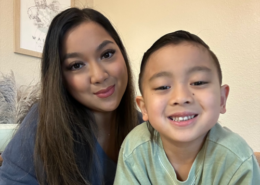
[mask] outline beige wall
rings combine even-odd
[[[217,55],[221,63],[223,71],[224,77],[223,81],[231,86],[231,91],[227,106],[227,113],[219,118],[221,123],[244,137],[251,147],[256,151],[260,151],[260,74],[260,0],[216,0],[218,1],[200,0],[195,1],[189,0],[100,0],[76,0],[76,5],[80,7],[87,6],[94,7],[106,15],[113,23],[121,36],[126,47],[131,60],[135,76],[137,77],[139,70],[140,61],[143,53],[157,38],[168,32],[181,29],[187,30],[198,35],[206,41],[206,42]],[[39,81],[40,61],[38,58],[13,53],[13,0],[0,0],[0,72],[7,73],[13,69],[18,85],[25,85],[31,83],[35,83]]]
[[[221,63],[224,79],[224,83],[229,84],[231,88],[227,106],[227,113],[220,116],[220,123],[241,135],[255,151],[260,151],[260,0],[211,0],[198,0],[194,1],[190,0],[109,0],[94,0],[94,8],[102,12],[112,21],[122,38],[126,47],[131,61],[136,78],[139,72],[140,61],[144,51],[148,49],[154,41],[164,34],[170,32],[181,29],[187,30],[200,36],[211,48],[217,55]]]

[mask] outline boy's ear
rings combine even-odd
[[[226,104],[229,93],[230,88],[229,87],[228,85],[224,85],[222,86],[221,87],[221,103],[220,107],[221,105],[220,113],[224,114],[226,111]]]
[[[142,113],[142,117],[144,121],[148,121],[148,117],[147,110],[146,109],[144,100],[142,96],[137,96],[136,98],[136,102]]]

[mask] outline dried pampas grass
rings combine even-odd
[[[17,90],[14,75],[12,71],[10,75],[3,75],[2,73],[2,80],[0,80],[0,124],[15,123],[16,119],[15,117],[16,115],[16,98]]]
[[[18,124],[22,122],[24,118],[33,104],[39,99],[40,95],[40,87],[39,83],[35,85],[23,86],[20,87],[17,92],[17,103],[18,101],[16,108],[16,121]]]
[[[22,86],[18,88],[16,84],[14,75],[12,71],[9,75],[5,75],[1,73],[0,80],[0,124],[6,124],[21,123],[24,118],[33,104],[39,99],[40,93],[40,87],[39,83],[35,85]]]

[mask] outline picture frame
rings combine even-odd
[[[46,35],[50,24],[53,18],[60,12],[68,8],[75,6],[75,0],[14,0],[14,52],[22,54],[41,58],[43,48]]]

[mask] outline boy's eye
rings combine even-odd
[[[69,69],[72,70],[77,70],[83,67],[85,64],[77,62],[77,63],[72,64],[74,65],[69,66]]]
[[[209,82],[201,81],[196,81],[198,82],[191,83],[191,85],[196,86],[198,86],[203,85],[208,83]]]
[[[114,55],[115,51],[116,50],[110,50],[108,51],[107,51],[101,55],[101,59],[105,59],[110,58]]]
[[[170,89],[172,87],[170,86],[161,86],[159,87],[154,89],[157,90],[163,90]]]

